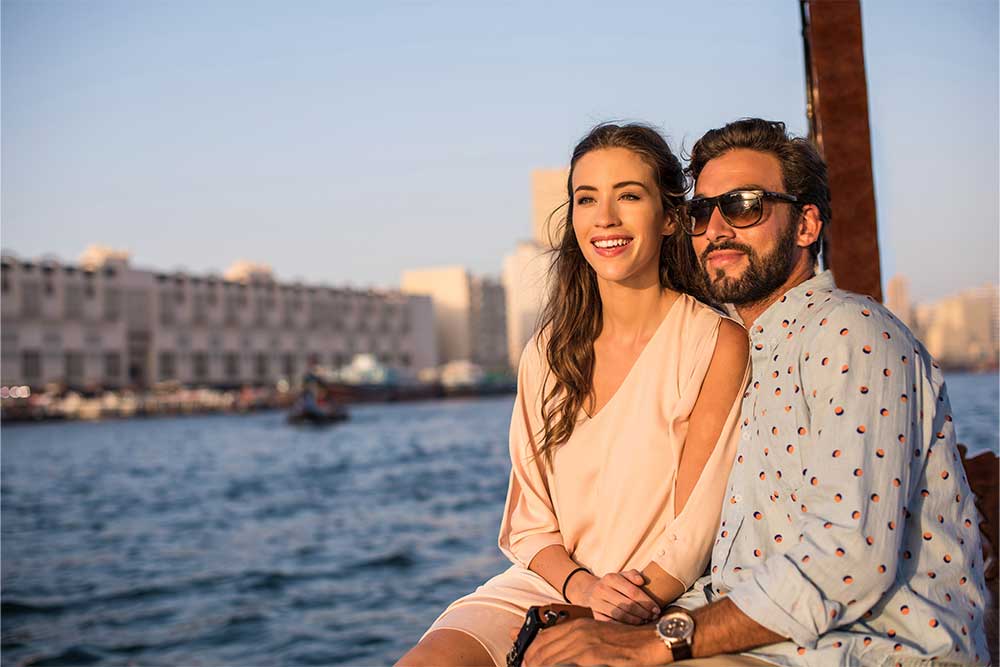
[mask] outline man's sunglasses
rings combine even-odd
[[[690,236],[698,236],[706,232],[713,211],[717,206],[723,219],[733,228],[744,228],[752,226],[760,222],[763,214],[763,200],[770,199],[793,203],[800,202],[796,197],[788,194],[763,190],[735,190],[713,197],[697,197],[687,203],[687,219],[684,229]]]

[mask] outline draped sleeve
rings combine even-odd
[[[549,546],[564,543],[549,487],[548,471],[543,458],[536,455],[541,443],[541,400],[546,366],[541,357],[539,340],[536,336],[528,344],[522,354],[518,370],[517,393],[510,426],[509,444],[512,467],[507,496],[498,542],[500,550],[514,563],[527,567],[538,552]]]

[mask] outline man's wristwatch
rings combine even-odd
[[[670,650],[673,660],[685,660],[692,657],[692,640],[695,626],[693,617],[686,611],[679,608],[675,608],[662,616],[656,624],[656,630],[657,634]]]

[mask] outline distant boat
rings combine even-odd
[[[305,424],[324,425],[340,422],[349,418],[348,410],[336,399],[334,390],[324,380],[314,373],[308,373],[304,379],[302,391],[289,411],[287,421],[292,424]]]

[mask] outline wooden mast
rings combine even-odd
[[[882,299],[880,266],[872,170],[867,91],[862,38],[860,0],[800,0],[807,79],[807,113],[810,124],[810,135],[828,163],[833,215],[832,223],[826,231],[823,258],[825,267],[831,269],[839,287]]]

